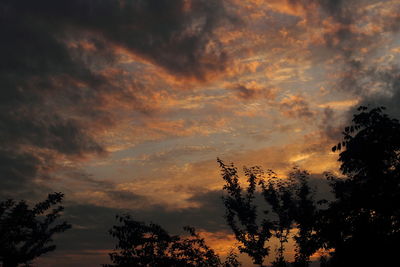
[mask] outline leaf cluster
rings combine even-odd
[[[226,220],[233,232],[236,238],[240,242],[239,251],[242,253],[247,253],[253,260],[254,264],[262,264],[265,258],[269,253],[269,248],[264,245],[272,235],[271,231],[272,223],[266,217],[262,218],[260,223],[257,222],[257,207],[254,203],[256,188],[259,178],[263,173],[259,167],[253,167],[249,169],[245,168],[244,171],[247,178],[248,186],[244,191],[240,185],[237,167],[232,164],[227,165],[222,160],[217,159],[221,169],[221,175],[226,183],[223,189],[227,191],[227,196],[223,198],[224,204],[226,208]]]
[[[110,256],[113,265],[102,265],[105,267],[151,266],[174,266],[178,267],[182,266],[189,267],[193,266],[228,267],[240,266],[234,253],[223,263],[218,256],[205,242],[196,232],[194,228],[188,226],[183,228],[189,235],[184,237],[176,235],[171,235],[159,225],[153,223],[147,224],[134,220],[127,214],[116,217],[120,224],[115,226],[110,230],[110,234],[119,241]]]
[[[4,266],[16,266],[19,264],[26,263],[43,254],[54,250],[57,247],[52,243],[54,234],[63,232],[72,226],[65,222],[56,224],[56,220],[60,217],[63,210],[63,206],[58,205],[62,200],[64,195],[61,193],[54,193],[48,195],[47,199],[38,203],[31,209],[24,200],[17,203],[11,199],[0,203],[0,260]]]
[[[308,173],[295,168],[290,174],[288,179],[281,179],[271,170],[264,171],[259,167],[243,168],[244,173],[247,179],[247,187],[243,188],[240,183],[237,168],[232,164],[225,164],[222,160],[218,159],[221,170],[221,175],[225,182],[224,189],[226,193],[223,199],[226,210],[226,220],[240,244],[239,251],[247,254],[253,259],[253,263],[262,265],[265,258],[269,255],[270,249],[268,242],[272,236],[278,239],[280,244],[273,266],[288,266],[284,257],[285,246],[293,229],[297,227],[298,231],[294,238],[297,245],[296,260],[297,266],[308,266],[310,256],[318,249],[314,228],[314,220],[316,216],[316,204],[314,200],[314,192],[308,184]],[[263,198],[265,204],[256,204],[257,195]]]
[[[399,154],[400,148],[400,124],[398,120],[391,118],[384,112],[385,108],[381,107],[370,109],[366,107],[360,107],[357,114],[353,116],[352,124],[344,129],[343,135],[342,146],[336,145],[333,150],[340,150],[339,159],[341,163],[341,170],[346,179],[330,178],[332,190],[336,199],[330,203],[329,208],[321,212],[319,236],[324,240],[324,245],[329,249],[334,249],[330,262],[332,266],[353,266],[357,264],[367,266],[389,266],[395,262],[392,256],[400,238],[400,162]],[[353,255],[359,253],[368,254],[368,257],[354,259]],[[389,255],[383,257],[377,255]]]

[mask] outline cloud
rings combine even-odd
[[[227,228],[223,218],[224,211],[220,191],[211,191],[209,192],[199,193],[193,197],[191,201],[197,201],[200,205],[196,208],[192,208],[173,210],[169,210],[162,206],[156,206],[150,205],[145,210],[132,205],[130,208],[120,209],[88,204],[83,204],[72,201],[66,202],[66,206],[63,218],[72,224],[72,228],[67,233],[57,236],[56,243],[58,247],[55,253],[50,254],[45,257],[40,258],[37,262],[40,266],[52,266],[56,260],[61,260],[60,264],[66,264],[61,266],[71,266],[75,263],[80,263],[85,262],[85,258],[90,257],[93,261],[87,266],[96,266],[107,263],[108,259],[105,255],[107,251],[115,247],[116,241],[108,234],[108,230],[117,223],[114,215],[129,212],[135,220],[144,221],[148,223],[153,222],[159,224],[173,234],[183,234],[183,226],[190,225],[207,232],[224,231],[226,232]],[[91,254],[96,254],[97,257],[92,257]]]
[[[320,131],[322,138],[326,138],[326,141],[331,143],[332,145],[335,143],[340,141],[342,137],[342,133],[343,129],[346,126],[342,125],[348,121],[344,121],[344,122],[340,120],[339,116],[335,110],[329,107],[325,108],[324,109],[321,117],[321,121],[319,125]]]
[[[268,101],[272,101],[276,98],[277,88],[265,86],[260,85],[253,81],[246,84],[237,84],[233,86],[233,90],[235,91],[238,98],[240,99],[247,100],[264,98]]]
[[[400,20],[399,14],[400,6],[396,1],[360,0],[286,0],[272,5],[273,11],[275,6],[282,7],[274,10],[280,10],[285,14],[298,16],[299,20],[297,24],[294,24],[283,30],[288,33],[289,38],[295,38],[295,40],[302,41],[309,46],[305,48],[310,49],[312,59],[316,62],[324,62],[330,64],[335,63],[339,65],[342,64],[342,68],[352,69],[353,62],[361,62],[364,64],[390,40],[390,36],[398,31]],[[297,12],[290,12],[286,10],[294,10]]]
[[[359,88],[368,88],[371,90],[364,90],[362,94],[362,99],[360,105],[365,105],[373,107],[382,106],[388,108],[385,112],[397,118],[400,118],[400,108],[398,104],[400,100],[400,68],[396,65],[389,65],[384,67],[370,68],[372,67],[360,71],[353,79]],[[363,85],[362,81],[367,82]]]
[[[351,105],[368,104],[375,106],[379,105],[389,106],[392,114],[400,114],[396,105],[398,93],[397,87],[399,70],[395,63],[398,59],[394,48],[399,29],[400,21],[399,11],[400,5],[397,1],[355,0],[346,1],[338,0],[286,0],[272,5],[272,9],[300,18],[300,22],[288,29],[288,35],[296,37],[301,40],[304,36],[308,37],[305,48],[311,51],[310,58],[316,64],[324,63],[327,72],[326,77],[330,84],[332,93],[349,94],[353,101],[341,102],[334,101],[330,103],[320,105],[324,110],[321,118],[327,127],[321,125],[326,138],[331,140],[340,137],[340,128],[351,120],[351,115],[354,111]],[[331,121],[340,121],[338,108],[343,106],[343,111],[347,112],[346,118],[333,126]]]
[[[0,161],[1,185],[0,194],[3,196],[11,197],[9,194],[9,190],[15,190],[18,188],[23,187],[27,177],[35,177],[37,173],[39,168],[43,165],[39,158],[34,155],[26,153],[16,154],[9,154],[12,152],[4,151],[0,151]]]
[[[144,208],[137,205],[122,208],[106,207],[101,204],[85,204],[72,200],[67,199],[65,212],[63,218],[74,226],[67,234],[57,236],[58,248],[56,252],[40,259],[37,263],[43,263],[43,266],[51,266],[56,260],[65,260],[64,266],[71,266],[79,262],[85,262],[85,257],[94,260],[88,266],[105,263],[107,251],[114,247],[116,241],[108,234],[108,230],[116,223],[115,215],[129,212],[135,220],[158,223],[173,234],[182,234],[182,227],[186,225],[194,226],[218,252],[223,254],[233,240],[230,236],[223,238],[223,233],[228,236],[230,232],[224,218],[225,210],[221,197],[225,194],[221,191],[223,179],[219,178],[220,184],[216,190],[193,186],[191,194],[186,201],[193,204],[186,208],[170,208],[160,204],[151,204],[151,201],[146,200],[147,206]],[[318,199],[329,196],[329,191],[326,180],[322,179],[320,174],[313,174],[311,178],[310,185],[320,187]],[[274,158],[265,159],[265,155],[275,153],[282,155],[291,153],[269,150],[264,153],[257,151],[250,154],[254,157],[249,160],[258,163],[272,162]],[[266,208],[260,195],[256,200],[258,206],[262,209]],[[89,178],[85,180],[90,183],[96,183],[105,190],[107,185],[93,181]],[[208,168],[204,162],[196,168]],[[217,163],[213,161],[213,169],[217,171]],[[249,154],[245,154],[242,158],[249,159]],[[237,165],[243,162],[243,160],[237,160]],[[287,158],[281,157],[284,162]],[[198,172],[199,176],[205,175]],[[164,185],[163,190],[168,190]],[[128,198],[132,197],[129,193]],[[183,192],[175,192],[178,194]]]
[[[314,115],[314,114],[305,98],[299,95],[289,95],[282,99],[279,104],[279,107],[283,114],[284,115],[290,118],[298,118],[311,119]]]
[[[175,74],[193,76],[204,78],[205,72],[223,70],[225,64],[226,56],[219,45],[217,40],[213,40],[213,30],[229,17],[226,12],[222,1],[210,1],[198,0],[194,1],[180,0],[155,0],[145,1],[141,0],[105,1],[96,0],[82,1],[77,0],[56,2],[48,0],[41,0],[34,3],[22,0],[8,7],[23,16],[28,16],[27,20],[31,19],[38,23],[43,22],[52,23],[51,30],[61,30],[66,35],[71,33],[67,31],[89,31],[99,35],[112,44],[123,47],[130,51],[143,57]]]
[[[348,108],[353,102],[327,99],[317,108],[311,91],[324,68],[312,61],[326,65],[327,82],[342,81],[332,89],[355,95],[363,103],[381,103],[398,111],[398,68],[376,64],[376,59],[390,40],[390,34],[398,30],[398,5],[393,1],[268,0],[236,1],[247,24],[237,31],[229,31],[226,27],[233,20],[226,7],[232,1],[186,0],[63,0],[59,1],[41,0],[16,0],[0,2],[0,54],[2,58],[0,66],[0,196],[14,197],[20,190],[25,198],[30,198],[33,193],[42,195],[52,188],[60,188],[76,202],[67,207],[68,218],[75,226],[61,250],[76,265],[72,258],[96,253],[112,247],[106,230],[114,223],[113,216],[127,210],[134,212],[138,219],[154,221],[174,231],[186,224],[192,224],[210,232],[224,231],[223,208],[220,200],[222,184],[214,158],[216,152],[238,164],[259,165],[284,172],[296,164],[307,167],[314,173],[337,168],[336,155],[328,152],[340,136],[340,128],[332,122],[340,121],[341,108]],[[115,152],[111,158],[93,162],[91,171],[100,177],[95,178],[79,172],[69,172],[70,165],[84,166],[90,159],[106,155],[108,151]],[[225,77],[225,82],[215,82],[214,76]],[[190,145],[174,145],[181,141]]]
[[[106,149],[100,139],[101,134],[115,123],[115,113],[122,109],[146,113],[155,109],[151,102],[152,91],[134,78],[125,79],[133,74],[126,71],[127,65],[121,66],[122,50],[159,67],[176,76],[204,81],[209,73],[218,73],[225,68],[228,59],[213,31],[232,18],[226,11],[222,1],[152,0],[148,1],[136,0],[115,1],[111,0],[59,1],[42,0],[36,1],[18,0],[0,2],[0,34],[2,38],[0,45],[0,86],[2,93],[0,104],[0,143],[1,165],[0,182],[8,191],[30,186],[35,177],[47,177],[49,169],[54,169],[60,161],[82,159],[92,155],[105,155]],[[119,71],[112,71],[117,64]],[[116,107],[114,112],[110,107]]]

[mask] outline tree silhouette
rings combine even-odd
[[[42,202],[37,203],[31,210],[24,200],[17,203],[13,200],[8,200],[0,203],[0,261],[3,267],[15,267],[21,264],[27,264],[34,259],[47,252],[53,251],[56,247],[52,242],[52,235],[63,232],[71,227],[66,221],[59,224],[55,224],[56,219],[59,218],[63,210],[63,206],[55,206],[62,201],[64,195],[61,193],[54,193],[48,195],[47,199]],[[50,211],[48,210],[54,208]]]
[[[276,267],[289,266],[284,257],[285,245],[289,240],[290,235],[295,226],[298,233],[293,237],[296,244],[295,266],[304,267],[309,266],[309,258],[319,247],[318,239],[315,234],[315,221],[318,213],[314,197],[314,192],[308,184],[309,174],[296,168],[284,179],[280,178],[271,170],[263,171],[260,167],[244,168],[244,173],[247,178],[248,187],[244,189],[240,185],[237,167],[232,164],[225,164],[222,160],[217,159],[221,169],[222,177],[225,181],[224,189],[227,194],[224,198],[224,203],[226,210],[226,220],[241,245],[238,251],[248,254],[252,259],[254,264],[262,265],[269,252],[268,240],[273,236],[279,240],[276,258],[271,264]],[[264,200],[263,206],[256,204],[256,194],[261,194]],[[262,213],[257,213],[258,208],[262,208]]]
[[[294,182],[294,195],[292,216],[298,230],[294,238],[296,245],[296,250],[294,267],[306,267],[310,265],[310,256],[316,252],[319,249],[320,245],[319,239],[315,232],[316,228],[316,222],[319,216],[319,211],[316,203],[314,190],[309,186],[309,173],[306,171],[302,171],[296,168],[289,175],[289,180]]]
[[[278,267],[284,267],[289,265],[284,259],[285,243],[289,242],[289,237],[292,231],[296,228],[296,233],[293,237],[296,245],[295,260],[292,266],[299,267],[307,267],[310,263],[310,256],[318,250],[319,246],[318,238],[315,233],[315,224],[318,214],[317,206],[314,197],[314,191],[309,184],[309,173],[294,166],[294,169],[289,173],[287,178],[278,178],[274,172],[268,170],[268,180],[260,180],[263,195],[265,200],[272,208],[273,213],[277,214],[277,219],[273,225],[274,236],[279,240],[280,245],[277,251],[277,256],[272,265]]]
[[[273,226],[271,221],[265,216],[257,222],[257,207],[254,203],[257,182],[259,181],[259,177],[264,174],[259,167],[245,168],[244,170],[249,185],[245,191],[240,185],[237,168],[232,164],[227,165],[222,160],[217,159],[221,169],[221,174],[226,183],[223,188],[227,193],[223,200],[226,208],[226,218],[227,222],[234,234],[236,239],[240,242],[239,252],[248,254],[252,259],[254,264],[262,266],[264,259],[269,253],[269,248],[266,243],[272,235],[271,231]],[[268,210],[264,210],[264,215],[268,215]]]
[[[330,176],[331,184],[336,200],[329,204],[329,208],[321,213],[319,230],[318,234],[324,240],[326,248],[334,250],[328,266],[393,266],[397,264],[396,255],[400,235],[400,125],[398,120],[390,118],[384,111],[384,107],[376,108],[370,110],[366,107],[360,107],[357,114],[353,116],[352,124],[344,129],[342,142],[333,147],[333,151],[340,150],[339,159],[341,163],[340,169],[347,178],[341,179]]]
[[[171,235],[159,225],[153,223],[147,224],[133,220],[128,214],[121,216],[116,216],[121,225],[114,226],[109,232],[113,237],[119,239],[114,252],[109,254],[111,260],[113,264],[105,264],[104,267],[161,266],[183,266],[187,267],[194,266],[204,266],[231,267],[240,266],[236,256],[232,251],[225,262],[221,262],[219,256],[210,248],[205,243],[204,239],[199,236],[192,227],[184,227],[184,230],[188,233],[188,237],[181,237],[177,235]]]
[[[267,180],[261,179],[259,183],[262,188],[262,194],[266,202],[271,206],[272,210],[277,216],[276,220],[274,220],[272,230],[274,234],[273,234],[279,241],[279,246],[277,250],[277,254],[276,259],[272,262],[272,266],[277,267],[284,267],[288,266],[284,257],[285,245],[288,241],[290,233],[292,229],[293,220],[294,202],[293,195],[294,181],[290,179],[279,179],[273,171],[269,170],[267,173]]]
[[[309,185],[307,172],[295,169],[286,180],[280,179],[270,170],[265,173],[259,167],[243,168],[249,184],[247,188],[241,188],[237,168],[232,164],[228,165],[218,159],[225,184],[224,189],[228,194],[224,198],[227,221],[241,245],[240,251],[248,254],[255,264],[262,265],[264,259],[269,253],[268,241],[272,235],[279,239],[280,244],[273,266],[287,266],[284,256],[285,245],[293,228],[298,228],[294,237],[296,244],[296,252],[294,266],[303,267],[309,266],[311,255],[321,248],[331,251],[331,258],[321,257],[321,266],[393,266],[397,265],[396,253],[400,239],[400,123],[382,112],[386,109],[382,107],[370,109],[361,106],[353,117],[352,124],[344,129],[342,141],[332,148],[333,152],[340,151],[339,160],[344,178],[337,178],[327,173],[335,200],[321,203],[329,203],[326,209],[319,209],[314,198],[314,192]],[[255,200],[259,191],[263,196],[267,207],[263,212],[264,216],[260,221]],[[256,189],[259,184],[262,190]],[[274,215],[273,219],[266,214]]]

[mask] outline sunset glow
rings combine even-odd
[[[338,173],[337,154],[330,150],[340,139],[342,129],[358,105],[385,105],[391,115],[399,116],[400,0],[353,0],[341,1],[293,0],[165,0],[143,0],[37,1],[0,1],[0,19],[8,21],[0,29],[3,37],[0,45],[2,94],[0,121],[0,194],[2,198],[24,199],[36,201],[51,192],[63,192],[65,196],[65,219],[73,226],[71,230],[56,238],[57,250],[34,261],[40,267],[92,267],[107,263],[114,241],[107,232],[115,222],[115,214],[129,213],[137,220],[158,223],[172,233],[182,234],[182,226],[194,226],[214,250],[224,257],[235,244],[235,239],[224,219],[224,208],[221,200],[223,183],[216,159],[233,162],[238,166],[259,166],[270,169],[283,176],[295,166],[308,170],[314,179],[324,179],[324,172]],[[294,248],[290,244],[286,254],[293,258]],[[253,266],[245,256],[241,256],[246,266]],[[274,260],[272,254],[266,262]]]

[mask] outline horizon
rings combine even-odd
[[[115,214],[129,213],[138,221],[158,223],[172,234],[183,234],[182,226],[194,226],[217,253],[225,257],[236,241],[223,216],[225,212],[222,199],[224,182],[216,158],[242,166],[260,166],[284,176],[296,166],[309,172],[313,182],[321,185],[325,196],[330,192],[324,185],[324,172],[340,175],[338,153],[330,149],[341,140],[343,127],[348,125],[358,106],[385,106],[387,114],[400,119],[400,14],[400,2],[395,0],[352,0],[348,1],[284,0],[143,0],[37,1],[0,1],[1,58],[0,79],[3,96],[0,102],[0,201],[10,198],[34,203],[44,199],[49,193],[60,192],[65,194],[63,219],[72,225],[72,229],[54,237],[57,250],[41,256],[33,262],[41,267],[99,266],[110,262],[108,254],[115,246],[115,240],[107,232],[116,223]],[[292,243],[286,255],[293,259],[294,252]],[[246,266],[253,266],[248,258],[240,256]],[[273,254],[265,262],[273,261]]]

